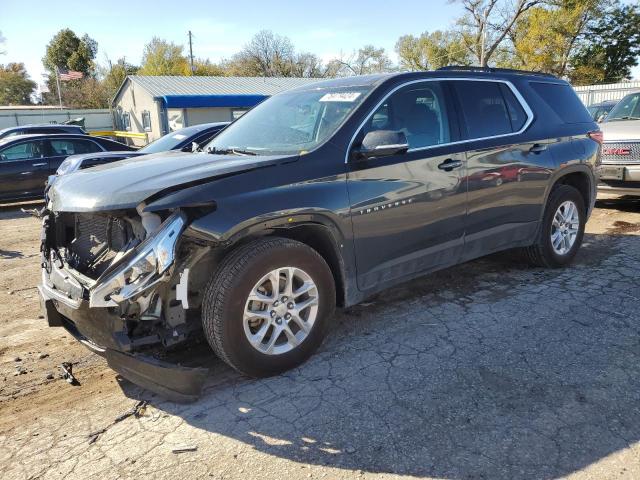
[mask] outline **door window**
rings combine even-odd
[[[32,141],[30,142],[26,142],[10,146],[0,151],[0,161],[15,161],[24,160],[39,159],[43,157],[42,141]]]
[[[434,146],[450,142],[450,131],[441,82],[425,82],[421,84],[413,84],[403,88],[392,94],[374,113],[369,119],[363,130],[361,137],[363,138],[368,132],[378,130],[389,130],[402,131],[406,136],[410,149],[414,149]]]
[[[509,88],[501,82],[481,81],[454,81],[453,84],[461,104],[462,112],[470,139],[490,137],[513,133],[521,129],[528,118],[522,107]]]
[[[84,140],[75,140],[62,139],[58,140],[51,140],[50,143],[53,156],[67,156],[77,154],[92,153],[102,151],[95,142]]]

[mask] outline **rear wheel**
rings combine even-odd
[[[317,348],[325,337],[335,306],[335,288],[332,273],[324,260],[315,250],[304,244],[293,240],[281,238],[265,238],[247,244],[230,253],[223,261],[206,289],[203,305],[203,324],[205,335],[214,352],[229,365],[244,374],[257,377],[273,375],[296,366],[308,358]]]
[[[535,244],[525,249],[526,258],[532,265],[553,268],[563,267],[571,262],[575,256],[582,243],[586,220],[585,201],[577,189],[568,185],[557,185],[552,191],[548,200],[539,234]]]

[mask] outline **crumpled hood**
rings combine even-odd
[[[89,212],[134,208],[150,196],[168,188],[191,182],[244,171],[267,166],[278,163],[284,159],[292,160],[296,157],[280,156],[257,156],[217,155],[205,153],[165,152],[156,154],[139,156],[79,171],[59,177],[48,192],[52,211]]]
[[[618,120],[614,121],[601,123],[599,126],[603,133],[604,137],[604,142],[610,142],[634,140],[640,140],[640,120]]]

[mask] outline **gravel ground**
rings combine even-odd
[[[215,360],[202,400],[188,406],[167,402],[121,379],[62,330],[47,328],[38,316],[38,221],[12,206],[0,208],[0,479],[69,478],[247,478],[251,479],[348,478],[543,479],[564,477],[580,479],[640,478],[640,329],[639,325],[640,201],[610,199],[600,201],[587,229],[584,245],[573,267],[562,270],[533,269],[521,264],[512,254],[500,254],[443,271],[381,294],[365,304],[337,313],[334,330],[317,355],[300,368],[278,377],[261,380],[245,379]],[[58,364],[71,360],[81,385],[73,387],[59,378]]]

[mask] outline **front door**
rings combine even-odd
[[[410,147],[406,153],[357,161],[350,154],[348,169],[348,186],[355,246],[358,285],[361,290],[368,290],[414,276],[419,273],[454,264],[461,258],[464,245],[464,223],[466,212],[465,158],[461,145],[458,150],[450,143],[458,139],[458,129],[445,82],[433,81],[421,81],[408,84],[388,96],[369,118],[357,134],[352,148],[358,148],[366,133],[373,130],[403,131]]]
[[[43,194],[49,171],[49,164],[45,154],[44,146],[42,140],[25,140],[8,146],[0,150],[0,200],[16,199],[33,197]]]

